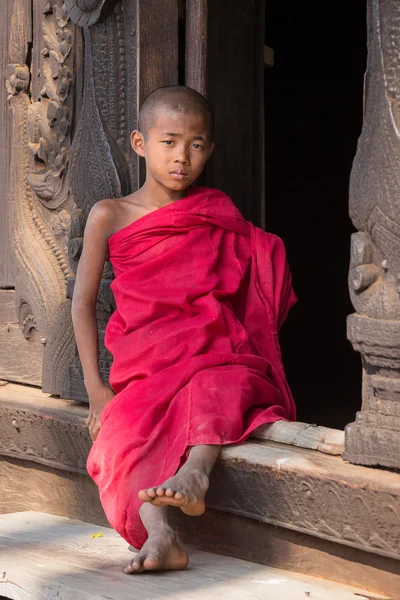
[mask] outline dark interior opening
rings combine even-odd
[[[267,0],[265,43],[275,51],[275,67],[265,69],[266,229],[281,236],[285,243],[292,272],[295,291],[299,299],[281,332],[281,345],[288,378],[298,409],[298,420],[341,429],[354,418],[361,405],[361,360],[346,338],[346,316],[353,312],[348,293],[347,282],[350,236],[354,229],[348,215],[348,185],[351,168],[362,123],[363,78],[366,66],[366,3],[339,0],[326,11],[317,3],[295,3]]]

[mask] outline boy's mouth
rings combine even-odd
[[[179,169],[177,169],[171,172],[170,171],[170,175],[177,179],[184,179],[188,177],[188,173],[186,171]]]

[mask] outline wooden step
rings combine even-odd
[[[38,512],[20,512],[0,516],[0,594],[11,600],[40,600],[44,599],[71,600],[154,600],[158,599],[191,600],[221,599],[232,600],[322,600],[388,600],[388,597],[369,593],[362,590],[248,562],[243,560],[229,558],[195,550],[190,552],[191,560],[190,566],[187,571],[127,576],[121,570],[133,556],[124,540],[110,528],[99,529],[97,525]]]
[[[311,446],[325,450],[323,452],[255,439],[239,446],[225,448],[213,472],[211,486],[206,498],[208,509],[202,517],[194,519],[185,518],[179,511],[172,511],[171,516],[182,538],[202,550],[227,555],[270,566],[360,587],[390,596],[400,589],[400,538],[399,533],[400,497],[400,473],[347,464],[340,455],[340,439],[334,439],[323,430],[318,446],[314,437]],[[60,515],[102,525],[108,525],[99,501],[97,488],[87,475],[85,465],[91,443],[85,422],[87,408],[68,401],[50,397],[31,387],[9,384],[0,389],[0,513],[32,510]],[[310,446],[310,431],[298,432],[299,424],[290,424],[290,435]],[[273,440],[282,439],[282,430],[273,430]],[[324,453],[334,451],[339,454],[335,456]]]

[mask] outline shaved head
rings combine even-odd
[[[165,112],[186,114],[203,116],[208,126],[211,141],[213,140],[214,130],[214,119],[212,109],[207,99],[194,89],[184,86],[168,86],[159,88],[150,93],[144,101],[139,113],[138,130],[146,137],[159,113]]]

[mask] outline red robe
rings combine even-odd
[[[189,188],[187,197],[147,214],[109,237],[109,256],[115,275],[112,287],[117,307],[107,326],[105,342],[114,359],[109,381],[116,395],[101,415],[102,427],[89,455],[87,469],[99,488],[100,498],[110,524],[135,548],[140,548],[146,540],[146,531],[139,517],[140,502],[137,496],[139,489],[159,485],[174,474],[185,460],[189,447],[201,444],[236,444],[246,439],[257,426],[279,420],[295,420],[295,406],[285,377],[278,340],[278,331],[295,299],[282,240],[246,222],[229,197],[220,191],[206,188]]]

